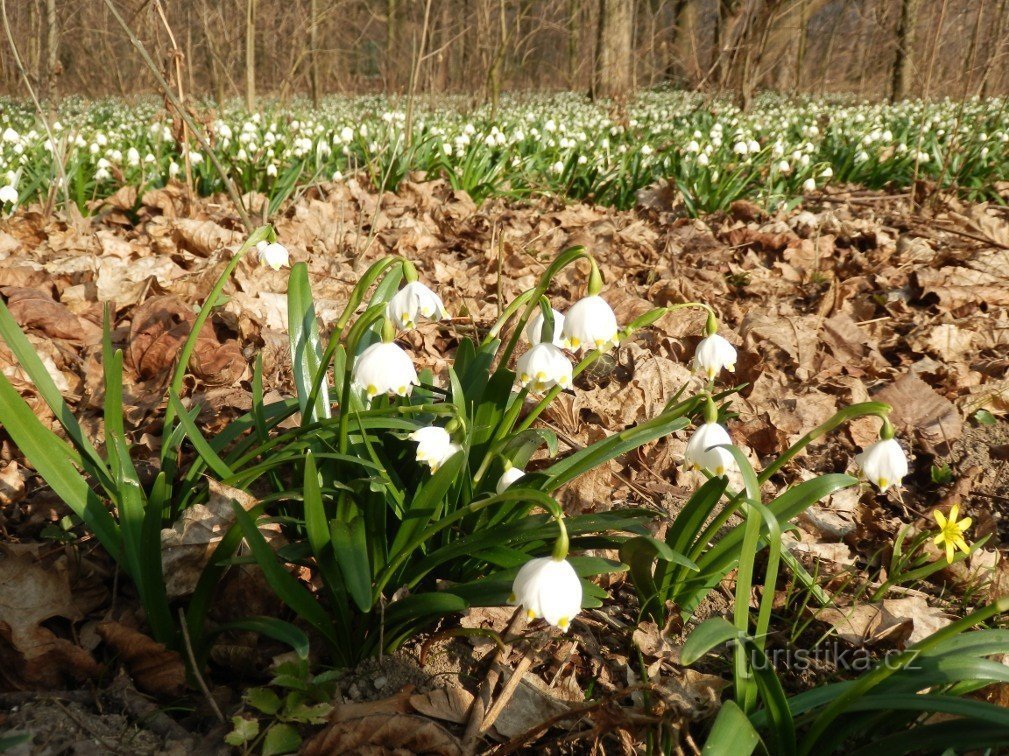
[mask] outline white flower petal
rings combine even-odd
[[[599,349],[606,352],[617,344],[619,328],[613,310],[601,296],[593,295],[584,298],[575,303],[565,315],[562,333],[564,345],[573,350],[584,350]]]

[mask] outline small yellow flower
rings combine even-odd
[[[935,544],[945,547],[947,561],[950,565],[953,561],[955,549],[958,548],[966,554],[970,554],[970,549],[963,536],[972,523],[972,518],[966,517],[958,521],[959,504],[952,505],[948,519],[939,509],[934,510],[934,517],[940,528],[939,534],[933,540]]]

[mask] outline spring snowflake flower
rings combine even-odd
[[[408,396],[412,391],[412,387],[419,384],[417,373],[407,353],[392,341],[375,343],[364,350],[355,362],[352,375],[353,383],[366,393],[369,399],[380,394],[394,394],[400,396]]]
[[[548,390],[556,385],[567,389],[571,384],[573,379],[571,362],[561,349],[550,343],[539,343],[517,359],[516,366],[520,385],[524,387],[529,386],[532,390],[540,393]]]
[[[500,495],[518,480],[526,474],[523,469],[515,467],[508,467],[499,479],[496,485],[496,492]]]
[[[734,372],[737,355],[736,349],[723,337],[715,332],[702,340],[695,349],[694,362],[695,371],[703,372],[711,381],[724,368],[730,372]]]
[[[0,204],[9,203],[13,205],[17,203],[19,198],[19,195],[16,189],[13,185],[6,185],[0,188]]]
[[[735,466],[735,460],[731,453],[721,446],[733,444],[726,428],[716,422],[709,422],[703,424],[697,429],[689,440],[685,451],[685,464],[689,470],[703,470],[717,476],[723,475]]]
[[[550,556],[530,560],[524,564],[517,574],[513,584],[510,603],[522,606],[530,620],[541,618],[566,633],[571,622],[581,609],[582,595],[581,583],[574,569],[566,559],[558,559]]]
[[[260,242],[257,245],[258,258],[260,263],[276,271],[289,265],[290,261],[290,257],[289,252],[286,247],[276,242],[272,243]]]
[[[803,190],[806,192],[813,192],[816,188],[816,184],[815,179],[811,178],[807,178],[803,183]]]
[[[537,310],[535,314],[528,323],[525,332],[528,339],[532,345],[539,344],[542,340],[542,331],[544,320],[543,312]],[[564,315],[555,309],[551,308],[553,316],[553,336],[552,343],[556,346],[563,346],[563,340],[561,335],[564,323]]]
[[[933,538],[934,543],[945,548],[947,563],[953,563],[955,549],[959,548],[965,554],[970,554],[970,548],[964,538],[964,534],[972,522],[972,518],[966,517],[958,521],[959,509],[959,504],[954,504],[951,508],[948,519],[940,510],[936,509],[933,513],[940,530],[938,535]]]
[[[433,320],[440,320],[447,315],[443,302],[436,293],[419,281],[413,281],[405,285],[389,302],[387,306],[387,315],[399,329],[411,329],[416,327],[418,315]]]
[[[436,425],[419,429],[410,434],[409,438],[417,443],[416,457],[417,461],[428,465],[432,473],[436,473],[440,467],[461,449],[460,445],[452,442],[450,434],[443,428]]]
[[[597,294],[585,297],[574,304],[565,315],[562,336],[565,346],[575,351],[593,348],[606,351],[618,344],[618,327],[615,314],[607,302]]]
[[[891,485],[899,487],[901,481],[908,473],[909,468],[906,455],[895,438],[881,440],[871,445],[855,456],[855,461],[863,471],[867,479],[879,488],[881,492],[885,492]]]

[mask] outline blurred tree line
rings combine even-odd
[[[574,90],[604,97],[624,97],[636,89],[666,86],[707,91],[732,91],[744,105],[760,90],[819,93],[846,92],[877,98],[1004,94],[1009,86],[1006,62],[1008,0],[5,0],[7,26],[37,91],[48,95],[123,96],[157,91],[155,81],[110,13],[111,2],[186,95],[245,98],[251,105],[258,95],[319,97],[332,92],[453,93],[493,102],[505,90]],[[24,94],[9,44],[0,51],[0,87],[6,94]]]

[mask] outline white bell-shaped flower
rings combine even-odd
[[[378,342],[365,349],[355,362],[352,375],[353,383],[366,393],[369,399],[380,394],[395,394],[401,396],[410,395],[413,386],[419,383],[417,373],[407,353],[393,342]]]
[[[517,574],[513,584],[511,602],[524,608],[529,619],[543,618],[550,624],[566,632],[571,622],[581,609],[582,595],[581,583],[574,569],[566,559],[556,559],[551,556],[532,559],[524,564]]]
[[[387,306],[387,315],[394,323],[398,329],[411,329],[416,327],[418,317],[422,316],[432,320],[439,320],[445,317],[447,313],[441,299],[436,293],[419,281],[413,281],[405,285],[389,302]]]
[[[574,304],[565,315],[562,336],[564,345],[573,350],[598,349],[605,352],[618,344],[618,324],[613,310],[603,298],[597,295],[589,295]]]
[[[703,470],[717,476],[723,475],[735,466],[735,460],[731,453],[721,445],[733,444],[728,432],[722,425],[716,422],[703,423],[689,439],[685,452],[685,464],[689,470]]]
[[[514,483],[525,475],[525,470],[515,467],[510,467],[503,472],[496,485],[496,491],[499,495],[506,490]]]
[[[855,456],[855,461],[862,470],[868,480],[878,487],[884,493],[891,485],[899,487],[902,479],[908,474],[909,468],[907,457],[896,439],[892,438],[879,441],[869,446]]]
[[[516,365],[519,382],[522,387],[528,387],[537,392],[544,392],[556,385],[567,388],[571,385],[573,369],[570,360],[560,348],[549,343],[539,343],[518,358]]]
[[[525,334],[531,344],[536,345],[542,341],[542,331],[545,318],[542,312],[537,310],[526,326]],[[564,323],[564,315],[555,309],[551,308],[553,315],[553,336],[552,343],[559,347],[564,346],[562,335],[561,336]]]
[[[19,195],[16,189],[13,185],[5,185],[0,188],[0,205],[5,203],[16,204],[19,198]]]
[[[262,264],[267,266],[276,271],[289,265],[290,257],[288,249],[284,246],[276,242],[268,243],[262,241],[257,244],[257,251],[259,260]]]
[[[443,428],[438,426],[430,426],[416,430],[408,437],[417,443],[416,457],[417,461],[428,465],[433,475],[440,467],[455,454],[461,450],[460,445],[452,442],[450,434]]]
[[[702,340],[697,346],[694,357],[694,366],[696,370],[705,374],[709,379],[713,379],[723,368],[730,372],[734,372],[737,355],[736,349],[723,337],[715,332]]]

